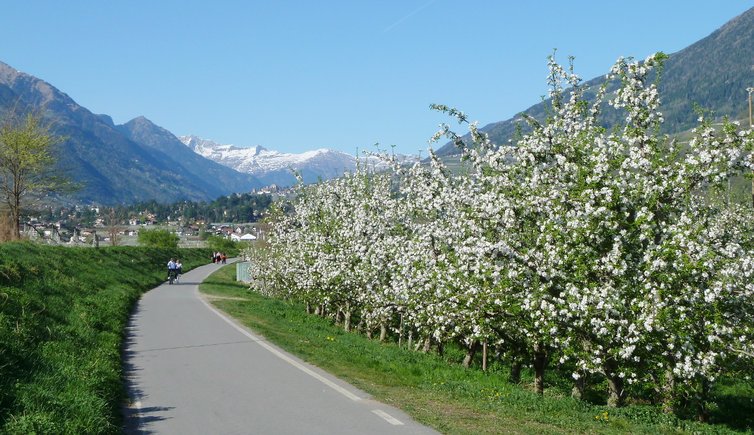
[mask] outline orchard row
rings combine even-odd
[[[393,171],[377,173],[364,167],[339,179],[299,188],[296,199],[277,208],[268,248],[252,252],[254,288],[266,294],[304,301],[312,310],[335,315],[346,329],[358,328],[428,345],[458,342],[472,353],[482,345],[495,357],[510,363],[516,372],[522,363],[533,366],[537,391],[542,392],[546,367],[568,373],[579,396],[589,381],[607,381],[608,404],[618,407],[630,394],[662,402],[668,410],[693,400],[703,405],[712,384],[722,376],[739,376],[751,369],[754,358],[754,260],[751,249],[754,226],[751,210],[721,200],[729,179],[752,172],[754,135],[730,122],[715,127],[702,118],[689,143],[680,144],[658,133],[662,120],[658,90],[652,79],[666,57],[660,53],[640,62],[620,58],[597,92],[587,93],[578,76],[550,59],[550,109],[544,123],[531,118],[514,143],[496,146],[471,122],[468,136],[460,137],[445,124],[435,138],[449,137],[464,151],[462,170],[453,172],[432,153],[428,163],[405,167],[395,164]],[[621,113],[622,124],[606,130],[599,122],[602,112]],[[466,124],[466,115],[451,108],[435,106]]]

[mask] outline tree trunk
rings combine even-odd
[[[482,366],[482,370],[485,371],[487,370],[487,363],[488,349],[488,345],[487,341],[483,341],[483,347]]]
[[[510,377],[509,381],[514,384],[519,384],[521,381],[521,377],[522,363],[518,358],[512,362],[511,366]]]
[[[11,209],[11,217],[13,221],[13,233],[14,239],[20,239],[20,225],[21,221],[20,212],[20,192],[14,192],[13,205]],[[15,182],[18,183],[18,181]],[[14,185],[17,186],[17,184]]]
[[[711,388],[711,383],[706,379],[701,380],[701,390],[699,399],[697,405],[697,421],[704,423],[709,423],[709,410],[707,404],[708,399]]]
[[[662,384],[662,409],[663,413],[668,414],[673,414],[675,410],[674,402],[675,380],[672,370],[668,369],[664,375],[664,381]]]
[[[399,328],[398,347],[400,348],[402,344],[403,338],[403,314],[401,314],[400,319]]]
[[[547,355],[544,350],[544,346],[538,344],[534,346],[534,359],[533,363],[535,371],[534,387],[537,394],[543,395],[544,389],[544,376],[545,368],[547,361]]]
[[[380,342],[384,342],[386,338],[387,332],[387,328],[385,323],[384,322],[380,324],[380,336],[379,340]]]
[[[605,365],[605,370],[608,386],[608,395],[607,406],[612,407],[619,407],[623,405],[623,379],[618,376],[618,368],[616,362],[611,358],[607,358]]]
[[[469,368],[478,349],[479,345],[478,341],[473,341],[467,348],[466,354],[463,360],[463,367]]]
[[[582,373],[578,379],[574,379],[574,384],[571,393],[571,397],[577,400],[583,400],[584,392],[586,384],[586,379],[584,374]]]
[[[350,332],[351,320],[352,312],[351,314],[350,306],[348,303],[346,306],[346,311],[343,312],[344,318],[344,328],[345,332]]]
[[[413,342],[413,331],[411,330],[410,329],[408,333],[407,348],[410,349],[411,349]]]
[[[607,376],[608,386],[608,395],[607,406],[612,407],[619,407],[623,405],[623,380],[616,376]]]
[[[371,326],[367,326],[366,330],[366,334],[367,338],[371,340],[373,336],[372,331],[372,330]]]
[[[312,308],[311,304],[307,302],[306,307],[306,312],[308,315],[312,314]]]
[[[427,336],[425,339],[422,352],[424,353],[428,353],[431,348],[431,340],[430,336]]]

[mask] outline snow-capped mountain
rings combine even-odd
[[[206,158],[244,173],[252,174],[266,184],[275,184],[279,186],[292,186],[296,181],[292,171],[298,171],[303,177],[305,182],[315,182],[320,179],[328,179],[338,177],[346,172],[355,170],[357,163],[357,158],[352,155],[338,151],[326,149],[319,149],[297,154],[280,152],[257,146],[247,148],[233,145],[223,145],[212,141],[190,135],[178,137],[183,143],[195,152]]]
[[[143,117],[137,118],[123,125],[115,125],[110,116],[94,113],[51,84],[34,76],[22,72],[0,61],[0,115],[33,113],[43,117],[43,124],[50,127],[49,134],[61,138],[55,149],[56,166],[55,171],[82,187],[74,192],[62,193],[65,201],[97,203],[104,205],[127,204],[144,201],[155,200],[160,203],[169,203],[181,200],[206,201],[235,192],[245,192],[264,185],[250,175],[238,172],[191,152],[169,132]]]

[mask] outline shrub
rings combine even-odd
[[[167,230],[156,229],[152,230],[141,229],[138,234],[138,243],[142,246],[160,248],[177,248],[179,240],[178,235]]]

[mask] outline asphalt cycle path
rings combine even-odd
[[[285,352],[241,326],[215,309],[199,295],[198,286],[208,275],[224,265],[209,264],[190,271],[180,277],[180,282],[170,285],[166,283],[144,294],[130,318],[124,352],[124,365],[130,402],[124,411],[126,433],[135,434],[427,434],[436,432],[413,421],[402,411],[373,400],[365,393],[317,368]]]

